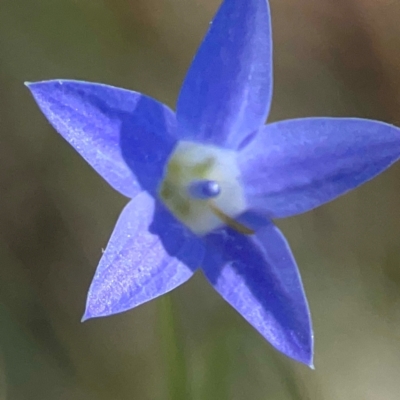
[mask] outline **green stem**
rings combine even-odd
[[[168,385],[168,399],[173,400],[186,400],[191,398],[188,382],[187,369],[183,342],[179,334],[179,330],[177,326],[176,317],[173,307],[171,296],[170,294],[164,296],[159,300],[160,306],[159,316],[161,328],[161,341],[163,349],[166,369],[166,373]]]

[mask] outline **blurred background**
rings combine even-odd
[[[300,268],[312,312],[316,339],[315,372],[282,356],[267,343],[209,287],[201,273],[173,293],[121,315],[80,323],[91,278],[125,199],[111,189],[46,122],[22,82],[56,78],[66,78],[96,81],[141,91],[174,107],[181,81],[220,1],[210,0],[0,0],[0,400],[124,400],[243,399],[294,400],[396,400],[400,395],[400,164],[351,194],[306,215],[277,222],[289,239]],[[400,125],[400,2],[388,0],[271,0],[274,40],[275,91],[270,120],[320,115],[369,117]]]

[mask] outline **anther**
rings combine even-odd
[[[210,202],[210,207],[214,214],[223,221],[226,225],[240,233],[246,235],[252,235],[256,232],[252,229],[251,229],[227,215],[216,206]]]

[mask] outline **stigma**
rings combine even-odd
[[[199,235],[204,235],[220,227],[227,225],[245,234],[252,234],[251,230],[235,221],[236,217],[243,213],[246,209],[244,193],[240,181],[240,173],[236,160],[236,152],[227,149],[185,141],[181,141],[177,145],[166,166],[163,179],[159,187],[159,195],[161,200],[174,215],[179,220],[195,233]]]
[[[189,184],[188,189],[188,193],[193,199],[197,199],[202,200],[209,199],[217,197],[220,193],[221,189],[219,183],[211,180],[195,180]]]

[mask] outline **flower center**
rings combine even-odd
[[[160,198],[172,213],[195,233],[200,235],[204,235],[221,226],[228,225],[242,233],[247,234],[254,233],[249,229],[238,222],[234,219],[246,210],[246,205],[243,190],[240,184],[240,176],[236,161],[236,153],[230,150],[222,149],[217,147],[182,141],[177,146],[170,158],[166,168],[164,178],[159,187]]]

